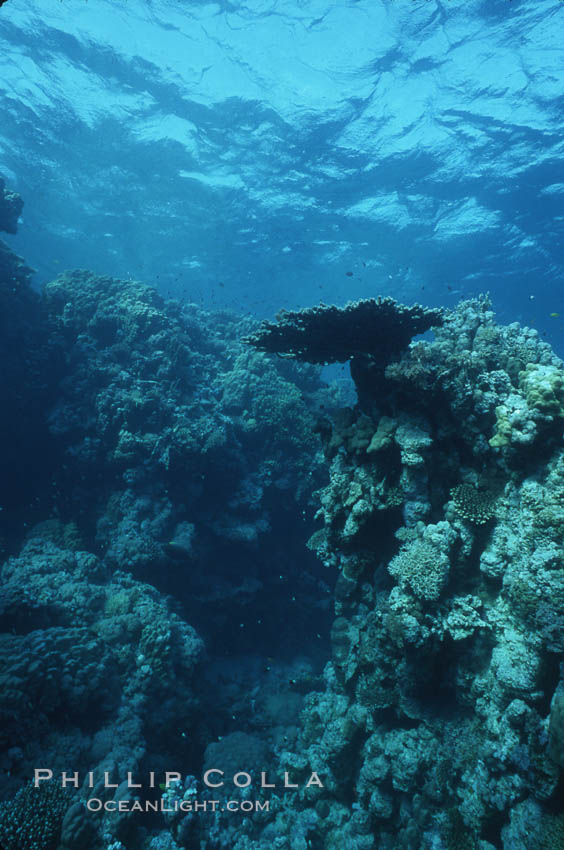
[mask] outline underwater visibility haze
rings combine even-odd
[[[13,850],[557,850],[564,847],[564,132],[564,4],[559,0],[220,0],[213,2],[167,0],[6,0],[0,4],[0,690],[0,849]]]

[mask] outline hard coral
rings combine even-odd
[[[490,520],[495,514],[495,501],[492,495],[488,492],[479,490],[471,484],[461,484],[451,489],[451,495],[455,509],[461,517],[479,525],[484,524]]]
[[[297,311],[281,311],[276,323],[265,321],[257,331],[245,337],[243,341],[263,351],[280,354],[300,360],[320,364],[346,361],[358,355],[373,355],[384,365],[408,346],[412,338],[443,322],[442,310],[425,308],[417,304],[410,307],[399,304],[390,297],[352,301],[342,308],[331,305],[322,305]]]
[[[564,371],[556,366],[536,363],[526,364],[525,370],[519,373],[519,384],[529,407],[538,410],[547,419],[554,417],[560,418],[564,417]]]
[[[35,787],[31,784],[22,787],[11,801],[0,803],[0,837],[3,846],[12,850],[53,850],[58,846],[63,817],[71,801],[59,785],[54,783]]]
[[[438,599],[447,580],[449,572],[449,562],[448,553],[439,549],[439,547],[428,541],[416,539],[403,547],[399,554],[392,559],[388,566],[389,572],[400,581],[402,585],[407,584],[416,596],[429,601]]]

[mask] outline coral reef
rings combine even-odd
[[[26,272],[9,253],[0,291],[16,329],[29,321],[36,354],[6,343],[8,396],[46,425],[23,433],[38,444],[32,485],[18,474],[28,445],[13,438],[8,479],[20,481],[19,498],[7,491],[2,520],[7,556],[0,570],[0,842],[16,847],[59,847],[63,850],[189,850],[335,849],[374,850],[527,850],[560,846],[564,816],[560,795],[564,765],[564,553],[563,366],[533,330],[497,324],[487,298],[464,302],[449,313],[402,307],[389,299],[288,314],[256,331],[251,320],[162,299],[151,287],[79,271],[65,273],[34,295]],[[182,778],[151,793],[172,806],[163,816],[138,818],[128,807],[149,794],[129,786],[128,774],[177,769]],[[336,395],[302,359],[316,363],[352,359],[359,404],[335,410]],[[197,814],[171,805],[219,797],[201,778],[206,769],[222,769],[239,813],[210,808]],[[37,764],[82,777],[66,798],[26,784]],[[87,796],[115,804],[97,816],[83,806]],[[434,338],[413,342],[411,337],[433,326]],[[25,801],[30,821],[13,820]],[[239,785],[230,779],[241,770],[250,780]],[[329,661],[324,651],[323,632],[330,632]],[[292,356],[270,359],[269,350]]]
[[[38,526],[18,556],[8,559],[1,571],[1,596],[11,601],[3,616],[19,626],[18,632],[6,631],[8,624],[4,618],[0,644],[0,710],[4,776],[2,794],[18,788],[22,776],[31,776],[37,766],[47,766],[54,772],[79,772],[80,789],[69,788],[73,805],[61,825],[63,845],[71,850],[87,846],[97,830],[87,819],[84,806],[74,810],[75,797],[96,796],[106,799],[119,799],[128,772],[139,774],[148,753],[158,753],[158,762],[194,758],[202,722],[195,680],[204,651],[203,641],[189,625],[170,609],[170,605],[152,586],[139,583],[126,573],[114,573],[92,553],[63,549],[46,539],[44,528]],[[106,819],[105,829],[120,839],[132,828],[126,819]],[[94,793],[87,785],[87,771],[101,778],[106,770],[116,788],[99,785]],[[191,729],[193,737],[182,739],[179,729]],[[173,729],[170,742],[162,730]],[[47,783],[39,788],[56,788],[56,783]],[[37,848],[51,846],[46,839]],[[13,847],[33,846],[24,842]]]
[[[283,362],[273,364],[265,355],[246,349],[239,339],[253,324],[227,313],[212,316],[193,305],[163,300],[154,289],[134,281],[122,281],[78,270],[61,276],[45,286],[43,303],[53,342],[64,357],[65,369],[49,418],[49,431],[59,448],[59,472],[54,477],[61,496],[57,507],[65,519],[77,521],[90,549],[101,550],[113,569],[126,569],[143,581],[155,581],[161,589],[177,594],[177,571],[189,572],[181,598],[189,621],[223,635],[230,628],[236,641],[246,639],[239,626],[253,603],[268,608],[267,599],[298,558],[299,540],[288,540],[283,529],[291,518],[313,513],[313,491],[322,484],[325,473],[316,426],[317,409],[333,405],[332,394],[322,388],[315,367]],[[296,568],[296,582],[304,588],[295,613],[306,621],[313,606],[311,577]],[[280,568],[262,569],[261,545],[268,552],[279,550]],[[275,640],[276,619],[263,618],[263,627]],[[82,505],[81,516],[76,517],[75,504]]]
[[[36,295],[22,277],[21,292],[33,307],[26,312],[48,344],[38,370],[49,391],[33,393],[7,357],[6,390],[30,409],[37,404],[34,426],[43,428],[35,456],[33,429],[28,446],[12,440],[1,521],[8,558],[0,568],[1,732],[3,747],[0,799],[12,799],[38,764],[81,774],[60,829],[62,849],[127,847],[140,841],[139,824],[129,813],[88,814],[82,802],[88,794],[115,803],[135,799],[126,782],[128,772],[201,766],[207,744],[217,740],[229,725],[252,717],[258,700],[256,684],[242,685],[240,672],[228,692],[225,672],[203,663],[205,649],[246,653],[259,646],[265,656],[285,633],[298,650],[304,633],[314,636],[328,625],[329,593],[322,580],[324,570],[304,547],[311,530],[314,490],[324,482],[324,463],[316,430],[317,410],[331,408],[335,395],[320,383],[318,370],[302,364],[272,363],[265,355],[245,349],[239,337],[252,329],[252,321],[227,314],[212,315],[193,306],[164,301],[151,287],[77,271],[64,274]],[[115,787],[86,787],[86,771],[109,776]],[[37,465],[26,481],[26,453]],[[297,722],[293,691],[288,698],[294,726]],[[21,480],[22,499],[9,492]],[[20,344],[19,353],[30,359],[35,355]],[[27,319],[22,301],[15,318]],[[5,302],[12,303],[6,278]],[[281,691],[277,677],[269,691]]]
[[[487,299],[462,303],[435,331],[435,339],[416,343],[385,369],[385,380],[374,374],[379,393],[370,392],[370,372],[366,371],[360,408],[336,414],[331,432],[324,435],[331,482],[320,493],[322,526],[309,541],[323,562],[340,570],[335,593],[336,618],[332,631],[333,656],[325,671],[325,688],[306,697],[297,745],[283,760],[306,771],[322,763],[325,783],[312,800],[300,792],[304,812],[292,812],[289,798],[282,801],[289,830],[278,816],[274,821],[281,846],[293,847],[291,835],[304,833],[304,846],[379,848],[504,848],[558,846],[563,813],[558,795],[562,744],[562,688],[560,670],[564,578],[561,543],[564,453],[561,446],[560,399],[563,365],[532,330],[497,325]],[[496,439],[503,406],[522,410],[505,442]],[[255,847],[266,846],[267,827]],[[323,817],[309,818],[312,805]]]

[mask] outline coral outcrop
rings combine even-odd
[[[314,490],[326,480],[315,411],[330,408],[334,398],[313,367],[271,360],[242,346],[240,336],[252,329],[252,321],[227,314],[212,315],[194,306],[165,301],[150,287],[76,271],[49,283],[40,297],[23,278],[20,292],[33,303],[37,330],[49,344],[39,373],[50,392],[30,394],[15,365],[6,371],[7,388],[29,410],[37,406],[32,436],[41,425],[42,439],[23,446],[15,439],[8,448],[7,497],[0,515],[7,558],[0,568],[0,736],[3,740],[0,797],[9,805],[38,764],[79,772],[81,779],[60,824],[60,846],[66,850],[120,848],[140,844],[139,823],[127,812],[94,817],[82,804],[87,795],[131,804],[136,793],[127,787],[127,774],[173,769],[199,771],[206,748],[234,724],[246,724],[262,698],[256,683],[238,670],[229,689],[222,666],[224,653],[272,652],[284,634],[297,653],[304,632],[314,640],[328,622],[329,591],[322,582],[323,568],[304,547],[311,528]],[[275,707],[280,681],[270,684],[270,710],[279,717],[278,728],[295,727],[300,696],[291,691],[281,709]],[[32,475],[22,476],[27,456],[37,463]],[[84,783],[89,770],[97,777],[94,789]],[[14,286],[4,279],[7,307]],[[23,496],[17,503],[11,491],[17,482]],[[18,354],[33,358],[19,338]],[[107,772],[111,787],[98,780]]]
[[[77,520],[90,546],[100,548],[111,565],[168,590],[180,569],[190,571],[183,595],[191,623],[211,623],[214,630],[239,629],[243,611],[275,591],[280,574],[286,575],[298,558],[283,529],[291,514],[302,519],[306,511],[313,515],[312,492],[323,482],[324,468],[320,440],[315,431],[317,409],[332,404],[331,393],[322,388],[315,367],[272,360],[241,345],[240,338],[253,324],[230,314],[211,315],[195,306],[162,299],[155,290],[138,282],[101,277],[77,269],[45,285],[43,304],[52,338],[65,358],[65,373],[48,417],[50,432],[60,450],[58,482],[63,517],[74,520],[75,504],[83,505],[83,518]],[[280,568],[272,572],[262,569],[261,545],[268,551],[280,550]],[[276,622],[264,617],[264,627],[276,632]],[[308,604],[303,599],[303,618],[308,618]],[[295,569],[300,585],[305,572]],[[238,631],[236,640],[245,640],[245,632]],[[224,560],[229,559],[230,571],[224,570]]]
[[[462,303],[428,341],[414,343],[376,379],[379,393],[370,393],[370,373],[366,371],[360,408],[341,411],[324,441],[331,481],[320,493],[322,526],[309,541],[325,565],[339,568],[335,594],[336,618],[332,631],[333,656],[325,671],[324,686],[307,696],[297,746],[283,757],[285,763],[305,772],[323,764],[325,785],[313,795],[299,792],[304,811],[296,812],[288,798],[283,802],[290,827],[275,819],[282,846],[293,847],[291,835],[301,831],[312,846],[399,849],[557,847],[562,814],[560,797],[563,700],[560,673],[564,578],[561,542],[564,456],[560,407],[563,370],[561,362],[533,330],[496,324],[487,298]],[[500,406],[522,411],[499,441]],[[265,831],[255,846],[266,848]]]
[[[69,795],[56,785],[41,786],[36,788],[30,783],[22,788],[9,803],[0,803],[0,838],[3,846],[12,850],[55,850],[59,845],[63,820],[70,803]]]

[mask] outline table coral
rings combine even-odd
[[[486,523],[495,516],[495,501],[493,495],[489,492],[484,490],[480,490],[469,484],[460,484],[451,490],[451,494],[456,512],[463,518],[479,525]]]
[[[360,355],[368,355],[376,357],[382,365],[389,363],[393,356],[405,349],[413,337],[443,322],[442,311],[414,305],[409,307],[399,304],[389,297],[351,302],[341,308],[331,305],[323,305],[296,311],[283,311],[279,314],[277,323],[264,321],[258,331],[245,337],[244,341],[260,350],[285,355],[312,363],[327,363],[344,362]]]

